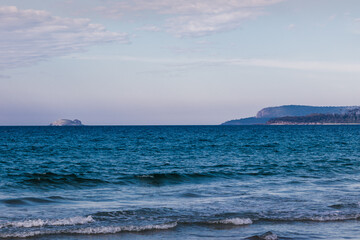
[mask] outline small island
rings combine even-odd
[[[62,119],[55,121],[50,124],[50,126],[83,126],[82,122],[80,120],[76,119],[72,120],[66,119]]]

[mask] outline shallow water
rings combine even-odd
[[[211,126],[87,127],[0,127],[0,238],[69,239],[222,239],[261,239],[261,235],[271,231],[267,238],[290,239],[357,239],[360,234],[360,126]]]

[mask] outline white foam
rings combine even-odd
[[[347,216],[341,215],[325,216],[321,216],[309,218],[311,219],[309,220],[322,222],[331,221],[336,221],[351,220],[355,220],[359,218],[360,216],[360,214],[355,214],[357,215]]]
[[[38,231],[33,231],[31,232],[16,233],[8,234],[1,234],[0,232],[0,238],[8,239],[9,238],[24,238],[37,236],[45,234],[44,232]]]
[[[172,223],[155,225],[135,226],[111,226],[105,227],[107,226],[99,227],[91,227],[69,231],[68,233],[87,234],[110,234],[122,232],[138,232],[150,230],[164,230],[173,228],[177,226],[176,222]]]
[[[86,217],[82,217],[78,216],[69,218],[62,219],[42,220],[44,219],[28,220],[20,221],[8,222],[0,224],[0,228],[10,227],[27,228],[37,227],[50,226],[62,226],[73,225],[84,224],[92,222],[94,222],[94,219],[90,215]]]
[[[278,237],[275,233],[269,232],[267,233],[266,233],[262,235],[261,234],[261,239],[268,240],[278,240]]]
[[[229,219],[226,219],[212,222],[215,223],[225,224],[240,225],[248,225],[253,223],[251,219],[249,218],[233,218]]]
[[[154,178],[154,176],[152,175],[141,175],[137,177],[141,178]]]
[[[89,227],[77,229],[57,230],[52,231],[50,230],[25,232],[21,232],[6,234],[0,234],[0,238],[21,238],[32,237],[41,235],[64,234],[82,234],[86,235],[107,234],[113,234],[123,232],[138,232],[152,230],[164,230],[173,228],[177,226],[176,222],[172,223],[155,225],[135,226],[113,226],[93,227]]]

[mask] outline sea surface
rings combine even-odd
[[[133,126],[86,126],[82,127],[0,127],[0,239],[141,239],[297,239],[360,239],[360,126]]]

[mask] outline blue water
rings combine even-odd
[[[360,239],[360,126],[210,126],[94,127],[0,127],[0,238],[11,239],[23,238],[40,239],[348,239]]]

